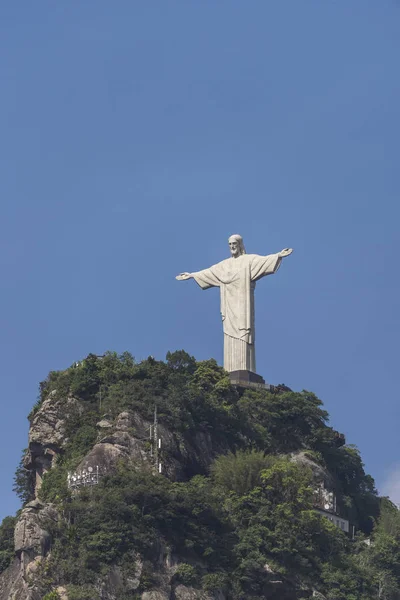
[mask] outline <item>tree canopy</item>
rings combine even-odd
[[[386,499],[379,500],[372,478],[366,474],[357,448],[345,444],[343,437],[328,424],[328,415],[319,399],[309,391],[275,393],[231,387],[226,372],[213,360],[198,362],[184,351],[168,352],[166,362],[149,358],[137,364],[130,354],[106,353],[103,358],[92,355],[62,372],[51,372],[40,388],[40,396],[31,414],[31,420],[53,389],[59,398],[77,397],[82,410],[68,415],[66,425],[67,445],[53,468],[44,476],[40,499],[56,504],[64,518],[52,525],[53,547],[43,578],[44,593],[52,593],[52,586],[61,583],[69,585],[71,598],[95,597],[95,579],[117,563],[128,575],[137,556],[142,557],[144,567],[139,592],[151,587],[160,544],[182,558],[175,580],[210,591],[220,589],[232,600],[279,598],[277,582],[281,579],[297,598],[307,598],[306,590],[317,590],[329,600],[400,600],[400,518],[398,509]],[[99,438],[96,424],[104,414],[111,420],[124,410],[151,421],[156,403],[160,424],[172,431],[183,447],[201,431],[211,438],[215,460],[207,468],[192,461],[186,466],[184,482],[153,474],[150,468],[133,469],[123,462],[97,486],[73,495],[67,486],[66,472],[75,468]],[[358,536],[353,540],[314,510],[315,475],[307,464],[292,459],[302,451],[332,478],[341,515],[354,525]],[[0,527],[0,568],[5,569],[12,555],[11,532],[15,521],[8,517]],[[29,499],[30,475],[20,464],[16,477],[16,488],[23,502]]]

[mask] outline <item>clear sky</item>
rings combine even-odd
[[[0,325],[1,420],[0,425],[1,517],[14,513],[20,503],[11,491],[13,474],[27,440],[27,415],[36,399],[38,384],[50,370],[62,369],[90,353],[129,350],[138,360],[151,354],[162,360],[168,350],[183,348],[200,359],[214,357],[222,363],[222,338],[218,290],[201,291],[194,281],[176,282],[176,273],[202,269],[228,256],[227,237],[241,232],[248,252],[268,254],[289,246],[295,249],[276,275],[262,280],[257,287],[257,369],[270,383],[284,383],[296,390],[311,389],[324,401],[333,425],[360,448],[368,471],[375,477],[379,489],[400,502],[399,391],[400,284],[399,275],[400,4],[397,0],[282,0],[219,0],[117,1],[21,0],[0,5],[0,204]]]

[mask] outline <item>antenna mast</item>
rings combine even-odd
[[[153,433],[154,437],[154,464],[156,472],[158,471],[158,421],[157,410],[157,406],[155,406],[154,413],[154,429]]]
[[[154,451],[153,457],[154,459],[154,466],[155,472],[161,473],[162,469],[161,461],[159,463],[159,451],[161,448],[161,438],[158,437],[158,423],[157,406],[155,406],[154,414],[153,437],[153,443],[152,447]]]

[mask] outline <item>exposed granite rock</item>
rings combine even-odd
[[[34,579],[34,574],[31,578],[25,575],[22,569],[20,560],[16,557],[12,564],[0,575],[0,600],[41,600],[43,595],[32,579]]]
[[[14,542],[16,557],[12,565],[0,575],[0,600],[41,600],[40,581],[36,581],[38,570],[45,556],[49,553],[51,545],[51,536],[47,528],[51,522],[56,522],[59,517],[57,512],[53,506],[44,504],[37,500],[33,500],[24,507],[17,521],[14,533]]]
[[[291,459],[298,464],[306,466],[310,468],[312,472],[314,481],[318,483],[323,482],[330,489],[333,485],[333,481],[332,477],[329,472],[314,460],[308,456],[306,451],[302,451],[291,455]]]
[[[105,419],[102,420],[95,425],[100,428],[112,428],[113,426],[113,424],[109,421]]]
[[[121,430],[128,430],[131,426],[132,428],[132,420],[130,412],[124,411],[117,416],[115,421],[115,425],[116,429]]]
[[[142,572],[143,564],[139,556],[133,558],[133,572],[131,576],[125,576],[119,566],[115,565],[113,566],[105,578],[100,581],[97,587],[101,600],[118,600],[121,594],[127,592],[133,592],[140,586],[140,579]]]
[[[43,560],[43,556],[38,556],[35,558],[25,566],[25,577],[28,581],[35,577],[41,565]]]
[[[15,598],[20,598],[20,600],[28,600],[28,596],[25,593],[24,587],[27,587],[26,582],[23,581],[20,574],[20,562],[18,558],[15,558],[13,562],[0,576],[0,600],[7,600]]]
[[[148,452],[145,450],[143,442],[136,439],[124,431],[117,431],[106,436],[97,443],[82,461],[78,467],[78,471],[91,467],[95,470],[98,466],[101,473],[108,473],[114,470],[119,460],[124,459],[134,467],[141,468],[144,463],[148,462]]]
[[[53,390],[43,402],[31,422],[29,434],[29,444],[39,444],[45,447],[53,446],[57,448],[62,448],[65,444],[66,440],[65,435],[65,425],[66,419],[72,410],[77,410],[81,413],[83,409],[79,401],[75,397],[59,398],[56,390]]]
[[[118,566],[114,566],[110,571],[105,579],[103,579],[98,587],[98,590],[100,594],[101,600],[118,600],[118,596],[124,591],[124,583],[123,576],[121,570]]]
[[[213,443],[211,434],[206,431],[198,431],[193,435],[185,437],[181,434],[173,432],[161,423],[158,424],[158,434],[162,441],[162,447],[161,451],[163,468],[164,475],[176,481],[186,480],[190,474],[191,477],[194,473],[207,473],[211,463],[218,454],[227,452],[227,448],[223,446],[217,446]],[[131,435],[137,439],[144,440],[149,440],[149,431],[151,423],[145,420],[137,413],[131,413],[130,426]],[[129,413],[122,413],[117,418],[117,422],[121,423],[122,414],[129,415]]]
[[[168,592],[160,590],[151,590],[153,591],[148,591],[142,593],[141,600],[170,600],[170,595]]]
[[[139,555],[134,559],[133,566],[133,571],[131,575],[126,578],[125,582],[125,586],[128,591],[133,591],[139,588],[142,573],[143,569],[143,562]]]
[[[56,590],[59,596],[60,600],[68,600],[68,596],[66,588],[62,586],[58,586]]]
[[[40,574],[47,561],[52,542],[48,524],[61,518],[53,506],[45,504],[36,499],[26,505],[19,516],[15,529],[15,545],[16,557],[14,563],[0,575],[0,600],[41,600]],[[99,466],[101,473],[112,472],[122,458],[133,468],[142,468],[144,464],[152,465],[149,447],[151,422],[144,419],[136,412],[123,411],[113,420],[110,414],[104,414],[98,425],[100,438],[76,469],[79,470]],[[29,451],[25,460],[25,466],[36,473],[36,492],[39,488],[44,473],[52,467],[68,441],[66,434],[66,423],[69,416],[75,412],[82,413],[83,407],[80,401],[72,397],[59,398],[54,390],[42,404],[32,419],[29,435]],[[162,442],[161,455],[163,473],[175,481],[184,480],[195,473],[205,473],[216,455],[228,449],[214,445],[210,432],[200,430],[190,437],[172,431],[160,423],[157,429]],[[156,561],[154,588],[141,593],[142,600],[227,600],[222,592],[210,593],[177,583],[175,574],[182,557],[172,556],[170,550],[161,543],[155,551]],[[132,556],[132,564],[128,574],[115,564],[106,576],[101,577],[96,586],[102,600],[118,600],[123,593],[135,594],[140,587],[143,565],[140,556]],[[264,565],[267,576],[266,595],[270,600],[296,600],[296,593],[289,583],[282,580],[269,565]],[[330,475],[304,452],[292,455],[292,460],[311,467],[316,481],[330,482]],[[68,600],[67,589],[60,580],[57,590],[62,600]],[[323,600],[323,596],[314,591],[314,597]]]
[[[264,568],[264,569],[268,574],[273,575],[276,573],[274,571],[268,563],[265,563]]]
[[[183,585],[178,585],[174,591],[174,600],[224,600],[224,596],[220,593],[210,595],[210,594],[201,590],[196,589],[192,587],[188,587]]]
[[[82,407],[79,401],[73,397],[63,398],[58,398],[56,390],[53,390],[43,402],[31,421],[28,440],[29,441],[28,450],[24,460],[24,467],[35,472],[35,494],[36,496],[41,485],[44,473],[48,471],[56,461],[57,456],[68,441],[66,437],[65,430],[66,421],[69,414],[73,411],[82,412]]]
[[[98,465],[101,473],[108,473],[114,470],[119,460],[124,459],[134,468],[142,468],[144,464],[150,465],[151,458],[149,450],[150,438],[149,434],[151,423],[145,420],[137,413],[132,414],[126,411],[118,415],[114,422],[112,430],[104,435],[81,462],[76,470],[82,470],[91,467],[95,470]],[[196,440],[192,440],[191,443],[180,439],[164,426],[160,424],[157,429],[162,442],[162,465],[164,474],[174,480],[186,480],[186,470],[193,468],[197,471],[205,471],[212,460],[213,454],[210,439],[199,434],[199,448],[196,447]],[[201,459],[202,465],[197,466]]]
[[[50,522],[56,523],[58,519],[58,513],[52,505],[46,505],[37,500],[34,500],[26,505],[22,511],[15,528],[14,535],[14,543],[16,555],[20,558],[22,569],[25,575],[27,565],[38,557],[46,556],[51,546],[51,536],[46,528]]]

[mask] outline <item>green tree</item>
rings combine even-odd
[[[10,564],[14,556],[14,530],[17,518],[9,516],[4,518],[0,526],[0,573],[4,571]]]
[[[183,350],[172,352],[167,352],[166,359],[167,365],[171,368],[178,371],[183,371],[189,373],[193,373],[196,368],[196,362],[195,358],[187,353]]]
[[[367,571],[372,574],[376,593],[379,599],[388,600],[399,600],[400,596],[400,512],[396,506],[387,499],[385,497],[381,502],[381,514],[375,526],[371,540],[371,545],[365,548],[359,559]]]
[[[241,496],[249,492],[256,486],[261,484],[261,472],[268,467],[274,462],[274,456],[265,456],[264,452],[253,449],[251,450],[239,450],[235,453],[230,452],[225,455],[220,455],[214,462],[211,468],[212,476],[217,486],[221,488],[227,494],[231,491]]]
[[[25,466],[25,460],[27,449],[23,450],[21,459],[18,466],[15,471],[14,480],[13,490],[21,500],[22,504],[24,504],[29,501],[34,497],[34,475],[33,471]]]

